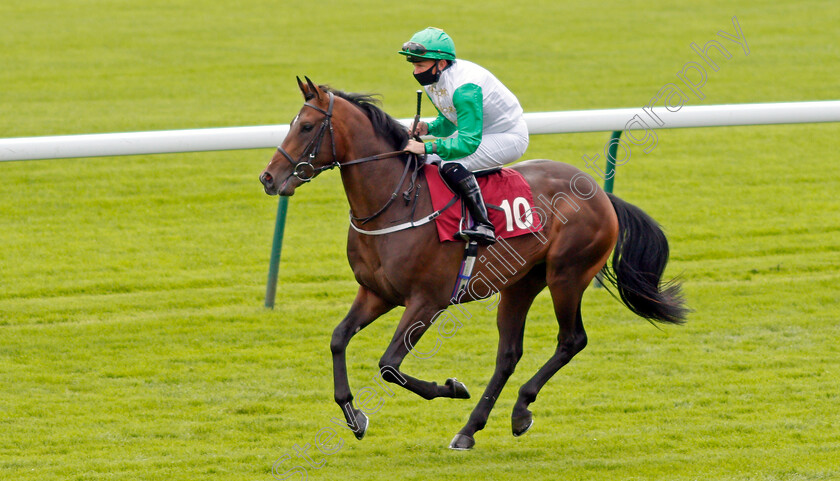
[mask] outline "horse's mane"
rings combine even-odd
[[[409,137],[407,128],[395,119],[386,113],[378,106],[379,100],[375,98],[378,94],[349,93],[334,89],[326,85],[319,85],[320,88],[346,100],[362,110],[370,120],[375,132],[381,137],[392,145],[395,150],[402,150],[406,145]]]

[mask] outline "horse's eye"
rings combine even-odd
[[[313,130],[314,126],[313,124],[302,124],[301,129],[302,132],[308,132],[312,130]]]

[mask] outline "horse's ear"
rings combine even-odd
[[[307,88],[303,83],[300,78],[296,76],[297,82],[299,87],[304,97],[304,101],[308,101],[315,97],[316,97],[317,93],[307,89]]]
[[[311,80],[308,76],[305,76],[305,80],[306,80],[309,87],[314,94],[317,99],[320,100],[319,90],[316,86]]]

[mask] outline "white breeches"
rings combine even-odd
[[[482,135],[482,140],[475,152],[464,158],[451,160],[451,161],[460,163],[472,172],[499,167],[517,160],[524,155],[529,143],[529,137],[526,123],[522,120],[515,128],[503,133],[486,133]],[[436,154],[428,154],[426,163],[436,163],[449,162],[443,160]]]

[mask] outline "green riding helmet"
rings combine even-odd
[[[406,56],[409,62],[416,62],[422,59],[451,60],[455,60],[456,56],[454,43],[450,37],[442,30],[434,27],[429,27],[414,34],[409,41],[403,44],[402,49],[399,53]]]

